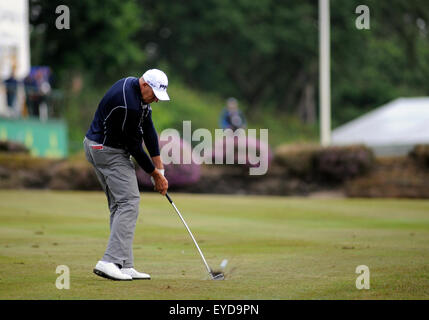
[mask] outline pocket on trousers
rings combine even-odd
[[[105,167],[111,163],[111,157],[112,155],[105,151],[105,148],[94,148],[90,145],[89,147],[90,151],[90,153],[94,162],[94,165],[99,166]]]
[[[103,148],[97,149],[91,149],[91,153],[95,163],[95,165],[102,167],[123,166],[129,166],[129,158],[127,159],[125,150],[103,146]]]

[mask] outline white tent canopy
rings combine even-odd
[[[27,76],[30,70],[29,30],[28,5],[28,0],[16,0],[12,1],[8,0],[0,0],[0,76],[2,80],[10,76],[11,68],[11,63],[16,63],[16,76],[18,79],[22,79]]]
[[[29,23],[29,0],[0,0],[0,116],[16,116],[21,113],[21,110],[25,97],[24,89],[22,85],[18,85],[18,98],[17,107],[13,109],[7,107],[6,98],[6,91],[2,81],[8,78],[13,74],[16,79],[21,80],[25,78],[29,73],[30,69]]]
[[[413,98],[399,98],[368,113],[352,121],[333,130],[332,135],[332,145],[364,144],[373,148],[378,155],[384,155],[403,154],[407,152],[416,144],[429,144],[429,97],[417,97]]]

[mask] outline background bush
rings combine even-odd
[[[316,158],[318,154],[321,149],[321,147],[317,145],[307,144],[285,144],[276,148],[274,158],[277,163],[283,166],[292,174],[303,178],[310,177],[313,173],[313,166]]]
[[[353,146],[336,146],[324,148],[317,152],[317,156],[315,159],[314,167],[315,173],[318,177],[320,179],[326,182],[333,183],[343,182],[350,179],[367,173],[373,165],[374,161],[374,156],[372,150],[362,145],[357,145]]]
[[[336,146],[324,148],[317,145],[304,145],[282,145],[277,148],[275,152],[275,159],[277,163],[287,168],[290,174],[307,179],[315,179],[323,183],[340,183],[368,172],[373,165],[374,157],[373,152],[367,147],[358,145],[354,146]]]
[[[424,168],[429,169],[429,145],[416,145],[413,149],[409,154],[409,156]]]
[[[348,181],[345,185],[345,192],[347,196],[352,197],[403,198],[429,198],[429,172],[426,170],[422,170],[421,166],[409,157],[393,157],[377,159],[373,171],[367,175]]]
[[[184,154],[191,152],[191,146],[187,142],[180,138],[175,137],[171,137],[168,142],[159,140],[160,150],[165,145],[170,143],[180,147],[180,155],[170,155],[174,158],[172,163],[168,164],[164,164],[165,174],[169,184],[169,188],[174,188],[186,186],[197,183],[200,178],[200,165],[193,162],[190,164],[183,164]],[[135,161],[136,171],[138,182],[141,188],[151,190],[153,190],[153,185],[150,179],[150,176],[141,169]]]
[[[1,140],[0,143],[0,152],[14,152],[29,153],[29,149],[23,144],[18,142],[5,140]]]

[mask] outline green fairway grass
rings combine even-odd
[[[205,267],[185,228],[168,201],[157,193],[142,193],[134,243],[135,268],[151,274],[152,281],[115,282],[98,277],[91,271],[104,252],[109,233],[109,216],[105,195],[101,192],[4,191],[0,192],[0,299],[425,299],[429,299],[429,200],[336,199],[170,194],[194,234],[211,267],[217,270],[223,259],[228,259],[225,281],[209,281]],[[358,265],[367,265],[370,271],[370,290],[358,290],[355,285],[357,275],[355,271]],[[57,265],[67,265],[70,270],[70,289],[58,290],[55,285]]]

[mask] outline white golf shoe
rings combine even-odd
[[[137,271],[133,268],[123,268],[121,269],[120,269],[123,274],[131,276],[133,280],[150,280],[151,278],[149,274],[143,273]]]
[[[102,261],[98,261],[98,262],[93,270],[94,273],[99,276],[113,280],[120,280],[124,281],[133,279],[131,276],[123,273],[121,271],[116,264],[109,262]]]

